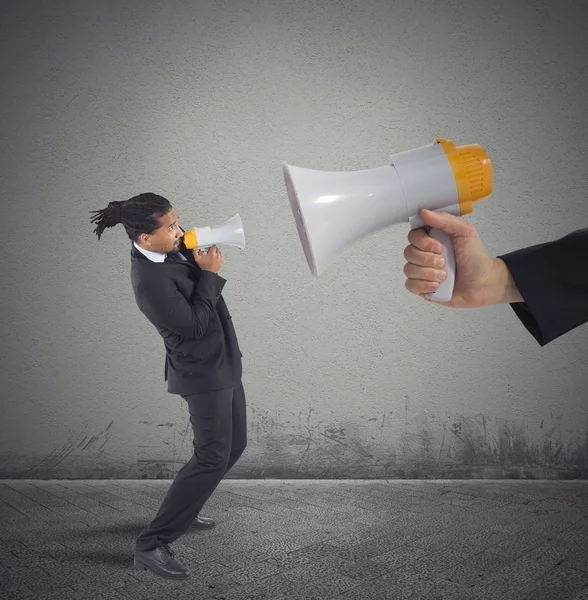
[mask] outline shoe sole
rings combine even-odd
[[[140,561],[135,558],[134,563],[135,568],[145,571],[150,571],[156,575],[163,578],[170,579],[187,579],[190,577],[190,573],[174,575],[167,575],[159,572],[151,567]]]

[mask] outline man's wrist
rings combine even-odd
[[[506,264],[501,258],[494,258],[491,287],[489,294],[489,300],[486,304],[519,303],[524,301]]]

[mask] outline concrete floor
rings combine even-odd
[[[450,481],[224,480],[202,512],[218,521],[215,530],[187,534],[172,546],[177,556],[193,573],[189,581],[168,581],[133,568],[134,538],[155,513],[170,481],[44,481],[4,480],[0,482],[0,596],[3,600],[52,599],[166,599],[171,598],[231,600],[334,599],[358,600],[385,599],[502,600],[521,599],[588,600],[588,481]]]

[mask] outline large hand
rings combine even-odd
[[[214,273],[218,273],[224,264],[224,258],[216,246],[212,246],[206,250],[193,250],[193,253],[195,261],[202,270],[210,271]]]
[[[444,230],[451,235],[455,256],[456,276],[453,296],[449,302],[435,302],[442,305],[455,308],[472,308],[505,302],[518,302],[522,300],[503,261],[489,256],[473,225],[462,218],[443,212],[435,212],[424,209],[419,213],[424,222],[431,227]],[[407,277],[405,285],[409,291],[427,300],[426,294],[436,290],[445,275],[441,244],[427,234],[424,228],[411,230],[408,236],[409,245],[405,248],[404,255],[407,261],[403,271]]]

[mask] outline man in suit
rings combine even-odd
[[[187,402],[193,433],[193,456],[177,473],[155,518],[140,534],[136,542],[134,563],[137,568],[149,570],[162,577],[181,579],[189,577],[189,571],[175,557],[169,545],[190,529],[206,529],[216,525],[212,519],[200,515],[201,509],[223,478],[242,454],[246,446],[246,406],[244,389],[241,381],[242,371],[241,354],[230,314],[221,293],[226,282],[218,273],[225,260],[215,245],[207,251],[188,251],[183,244],[183,232],[178,223],[178,215],[167,199],[152,193],[145,193],[121,202],[111,202],[106,209],[94,212],[95,231],[99,239],[105,228],[122,223],[131,241],[131,280],[138,307],[163,338],[166,353],[165,374],[169,393],[179,395]]]
[[[424,210],[420,214],[425,223],[434,228],[442,229],[451,234],[455,253],[456,278],[453,296],[449,302],[433,302],[455,308],[473,308],[508,302],[520,320],[537,341],[542,346],[588,321],[588,279],[584,275],[588,258],[588,228],[575,231],[559,239],[521,249],[495,258],[489,256],[473,225],[465,220],[447,213]],[[441,245],[421,228],[410,231],[408,237],[409,245],[405,248],[404,255],[407,261],[403,270],[407,278],[405,285],[409,291],[428,300],[425,295],[435,290],[446,276]]]

